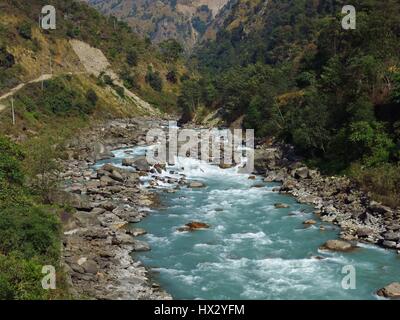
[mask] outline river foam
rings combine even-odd
[[[400,275],[399,260],[391,252],[372,246],[360,244],[357,250],[348,253],[320,252],[319,248],[326,240],[337,238],[338,229],[320,221],[312,215],[313,208],[296,202],[294,198],[271,191],[277,184],[265,184],[260,178],[250,179],[248,174],[239,174],[239,168],[222,169],[211,164],[194,159],[178,158],[176,164],[159,173],[151,174],[163,178],[169,177],[178,179],[185,175],[187,180],[202,181],[207,187],[194,190],[184,187],[174,193],[163,193],[163,189],[173,188],[173,184],[159,183],[160,196],[164,209],[154,211],[138,225],[149,232],[141,238],[150,243],[153,250],[135,255],[148,266],[152,266],[157,281],[176,298],[189,299],[376,299],[375,291],[384,285],[397,280]],[[342,288],[343,266],[353,265],[357,273],[357,289],[349,291]],[[126,150],[114,151],[116,158],[111,161],[117,165],[121,165],[122,158],[146,154],[145,146]],[[181,232],[177,229],[191,221],[200,221],[209,224],[211,228],[194,232]],[[311,218],[318,221],[316,225],[306,228],[302,222]],[[276,209],[274,203],[286,203],[290,208]],[[144,177],[145,188],[152,177]],[[325,231],[318,229],[323,224]]]

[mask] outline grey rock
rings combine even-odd
[[[357,232],[356,232],[359,237],[367,237],[373,235],[375,233],[373,229],[368,227],[361,227],[357,229]]]
[[[119,182],[123,182],[124,180],[124,178],[119,171],[116,170],[112,170],[111,175],[110,173],[110,178],[111,178]]]
[[[309,169],[306,167],[300,167],[302,168],[298,168],[292,171],[292,176],[296,178],[297,179],[305,179],[309,177]]]
[[[87,260],[86,262],[81,265],[86,273],[95,274],[99,271],[99,267],[97,263],[93,260]]]
[[[400,240],[400,232],[387,232],[383,234],[383,237],[387,240],[396,241]]]
[[[142,156],[135,158],[133,161],[133,165],[137,170],[142,171],[149,171],[151,167],[147,160],[146,156]]]
[[[150,251],[151,249],[148,243],[142,241],[136,240],[134,240],[134,244],[133,251],[135,252],[139,252]]]
[[[206,185],[201,182],[197,181],[191,181],[193,182],[189,182],[188,187],[191,188],[204,188],[205,186]]]
[[[384,247],[393,249],[397,247],[397,243],[394,241],[393,241],[386,240],[382,242],[382,246],[384,246]]]

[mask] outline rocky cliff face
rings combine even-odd
[[[113,15],[125,21],[138,33],[142,35],[149,36],[154,42],[158,43],[170,38],[174,38],[183,43],[186,49],[190,50],[203,36],[223,9],[230,1],[228,0],[83,0],[95,7],[101,12],[105,14]]]

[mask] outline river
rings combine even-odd
[[[337,238],[339,230],[334,226],[323,222],[313,215],[313,207],[297,203],[293,197],[273,191],[277,184],[262,182],[261,177],[251,180],[248,175],[237,173],[237,168],[223,169],[192,159],[180,159],[179,163],[163,172],[161,176],[178,177],[182,173],[190,180],[202,181],[207,187],[193,190],[184,187],[174,193],[163,192],[171,185],[162,182],[157,188],[163,207],[152,210],[147,218],[134,226],[146,229],[148,234],[140,238],[151,245],[152,251],[136,254],[136,258],[140,260],[152,270],[154,279],[176,299],[358,299],[377,299],[376,290],[400,278],[400,259],[396,253],[374,246],[359,243],[355,251],[343,253],[325,251],[318,249],[327,240]],[[146,147],[137,147],[132,149],[115,151],[116,158],[100,162],[98,167],[107,161],[120,166],[124,157],[144,154]],[[178,228],[193,220],[209,224],[211,228],[192,232],[178,232]],[[291,207],[283,209],[276,209],[274,203],[285,203]],[[302,223],[308,219],[314,219],[318,223],[308,227]],[[350,283],[346,270],[355,271],[355,276]],[[355,288],[345,289],[342,283],[355,285]],[[149,177],[143,177],[144,187],[148,184]]]

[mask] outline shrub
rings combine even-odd
[[[15,184],[22,185],[23,179],[23,174],[21,168],[20,161],[23,160],[24,156],[20,148],[9,140],[10,139],[0,136],[0,182],[4,182],[8,184]]]
[[[29,183],[32,188],[34,194],[40,196],[45,203],[49,203],[50,201],[49,197],[52,190],[56,189],[59,181],[59,174],[60,168],[55,159],[59,157],[58,150],[54,147],[57,142],[54,137],[48,136],[44,136],[41,138],[37,138],[32,140],[26,144],[25,149],[26,149],[25,170],[29,178]]]
[[[161,92],[163,87],[163,83],[161,78],[159,72],[154,72],[150,70],[149,70],[147,74],[145,79],[148,84],[156,91]]]
[[[138,64],[138,54],[136,50],[135,49],[131,49],[133,50],[128,51],[127,56],[127,62],[129,66],[137,66]]]
[[[125,87],[126,87],[131,90],[132,89],[140,90],[140,86],[138,83],[137,76],[133,74],[132,75],[129,71],[125,71],[121,73],[120,76],[124,83]]]
[[[125,91],[123,87],[118,86],[114,86],[114,88],[116,92],[119,96],[123,98],[125,95]]]
[[[42,266],[38,262],[31,260],[26,260],[15,254],[7,256],[0,254],[0,300],[30,300],[47,299],[48,292],[42,288],[41,283],[43,275],[41,272]]]
[[[98,97],[96,93],[93,89],[89,89],[86,94],[86,98],[89,102],[91,105],[96,106],[96,105],[98,101]]]
[[[32,39],[32,34],[31,25],[28,23],[22,23],[18,28],[18,32],[23,38],[28,39]]]
[[[1,49],[0,47],[0,68],[2,68],[7,69],[12,67],[15,63],[15,59],[13,55],[8,52],[7,52],[6,48],[2,47]]]
[[[104,75],[102,78],[105,84],[111,86],[113,85],[113,81],[111,77],[108,75]]]
[[[23,257],[29,259],[36,257],[45,257],[52,261],[57,259],[58,253],[58,245],[59,225],[55,215],[42,208],[36,207],[29,207],[17,205],[3,209],[0,216],[0,252],[7,255],[13,252],[20,252]]]
[[[23,189],[24,175],[20,163],[24,156],[20,148],[15,145],[7,138],[0,136],[0,209],[15,202],[24,202],[27,200]],[[1,216],[1,209],[0,210],[0,218]]]
[[[172,70],[168,72],[166,76],[166,79],[170,82],[174,84],[177,83],[177,75],[176,70]]]
[[[177,40],[173,39],[168,39],[170,40],[163,41],[160,45],[161,53],[163,57],[164,60],[170,62],[174,62],[178,60],[182,55],[184,51],[183,47],[182,46]]]
[[[45,111],[50,112],[56,115],[65,116],[69,116],[84,115],[92,113],[94,109],[94,105],[88,102],[87,98],[81,93],[70,86],[65,80],[59,79],[53,79],[45,82],[45,90],[38,103],[38,105],[44,107]]]
[[[363,190],[371,193],[373,198],[387,205],[394,207],[400,206],[400,200],[399,196],[400,192],[400,164],[385,164],[375,168],[366,168],[356,164],[351,167],[350,174]]]

